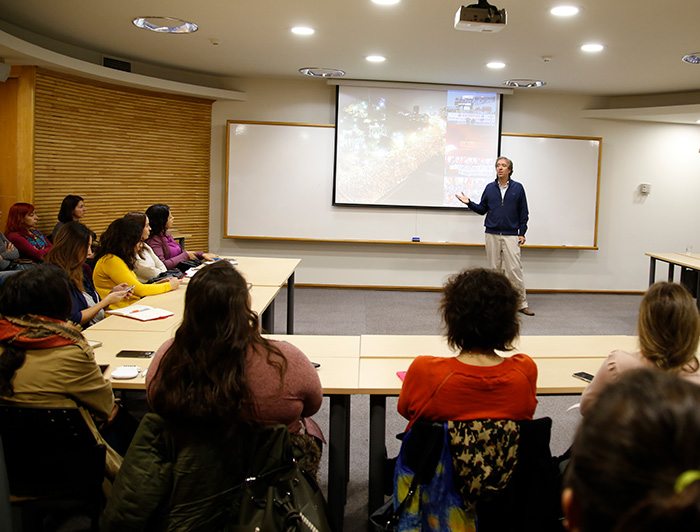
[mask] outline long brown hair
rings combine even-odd
[[[666,371],[679,371],[684,365],[691,364],[694,369],[698,369],[698,361],[696,355],[700,338],[700,315],[692,297],[686,288],[680,284],[667,282],[659,282],[652,285],[643,297],[640,307],[638,322],[638,332],[642,355],[653,362],[656,366]]]
[[[111,223],[101,236],[98,250],[95,256],[95,261],[109,254],[115,255],[124,261],[129,269],[133,271],[136,261],[136,246],[141,242],[141,238],[143,231],[143,225],[134,219],[124,218],[119,218]]]
[[[149,398],[154,411],[167,420],[180,425],[229,432],[239,423],[254,423],[255,415],[253,395],[248,382],[246,359],[250,346],[266,354],[267,363],[278,369],[281,381],[286,373],[287,362],[282,353],[259,334],[258,315],[250,309],[247,283],[231,264],[223,260],[200,269],[188,284],[183,320],[175,335],[174,341],[162,358],[149,390]]]
[[[55,265],[65,270],[68,274],[71,281],[80,291],[84,291],[83,280],[83,265],[87,257],[87,253],[92,233],[86,226],[79,222],[75,221],[71,221],[66,223],[60,227],[54,236],[53,247],[44,258],[45,263]]]

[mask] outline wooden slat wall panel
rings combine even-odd
[[[84,221],[99,236],[112,221],[130,211],[143,211],[153,203],[167,203],[175,216],[175,227],[182,233],[190,235],[186,242],[187,249],[196,251],[208,249],[211,104],[209,100],[176,98],[156,93],[135,92],[120,88],[94,84],[87,80],[75,79],[40,71],[36,77],[34,179],[34,202],[40,219],[38,228],[47,235],[52,231],[62,199],[69,193],[84,197],[88,211]]]

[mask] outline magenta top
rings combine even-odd
[[[157,235],[153,235],[145,242],[151,247],[153,251],[164,264],[168,270],[176,268],[177,264],[190,258],[188,254],[174,239],[169,233],[165,232],[163,234]],[[198,259],[202,260],[203,252],[198,252],[196,255]]]

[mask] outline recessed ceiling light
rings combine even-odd
[[[692,64],[700,64],[700,52],[695,52],[697,53],[688,54],[683,57],[682,60],[687,63]]]
[[[311,35],[315,33],[314,29],[310,27],[297,26],[290,29],[294,34],[301,35]]]
[[[557,6],[551,9],[550,12],[553,15],[562,17],[566,17],[575,15],[579,12],[579,8],[575,6],[561,5],[563,6]]]
[[[387,59],[383,56],[377,55],[369,55],[371,56],[366,56],[365,59],[370,62],[374,62],[378,63],[383,62]]]
[[[380,5],[393,5],[397,4],[402,0],[372,0],[373,3]]]
[[[486,67],[493,69],[500,69],[505,67],[506,65],[505,63],[496,61],[495,62],[491,62],[487,63]]]
[[[322,77],[326,78],[333,77],[341,77],[345,76],[345,72],[341,70],[337,69],[318,67],[305,67],[298,70],[302,74],[313,77]]]
[[[604,46],[600,44],[596,44],[593,43],[589,44],[585,44],[581,46],[581,50],[587,52],[599,52],[603,50]]]
[[[503,85],[510,87],[521,88],[532,88],[541,87],[547,84],[545,82],[540,80],[526,79],[511,79],[503,81]]]
[[[151,16],[145,17],[136,18],[132,21],[134,25],[140,28],[156,32],[163,33],[185,34],[195,32],[198,28],[196,24],[172,17],[166,17]]]

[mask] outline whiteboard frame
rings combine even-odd
[[[483,227],[479,233],[479,242],[473,241],[422,241],[418,242],[412,241],[409,237],[405,240],[319,237],[282,236],[278,235],[269,236],[241,231],[239,235],[229,231],[230,219],[230,205],[229,200],[232,184],[232,171],[234,166],[231,160],[231,133],[233,125],[244,124],[270,126],[283,126],[313,128],[336,128],[331,124],[314,124],[287,122],[228,120],[226,124],[226,158],[225,223],[223,238],[247,240],[262,240],[283,241],[379,244],[446,246],[457,247],[478,247],[483,246]],[[521,137],[551,139],[566,139],[598,142],[594,224],[593,231],[593,245],[526,245],[523,247],[554,249],[558,248],[569,249],[584,249],[597,250],[598,221],[602,148],[602,137],[595,137],[502,133],[501,137]],[[365,209],[353,207],[348,207],[359,217],[365,214]],[[415,217],[425,209],[407,208],[406,211],[415,212]],[[475,215],[466,210],[459,215]],[[445,216],[454,216],[454,210],[450,213],[445,212]],[[404,210],[393,207],[388,211]],[[327,177],[332,182],[332,173]],[[327,201],[331,202],[333,198],[329,197]],[[274,190],[269,193],[274,195]],[[332,152],[329,157],[333,157]]]

